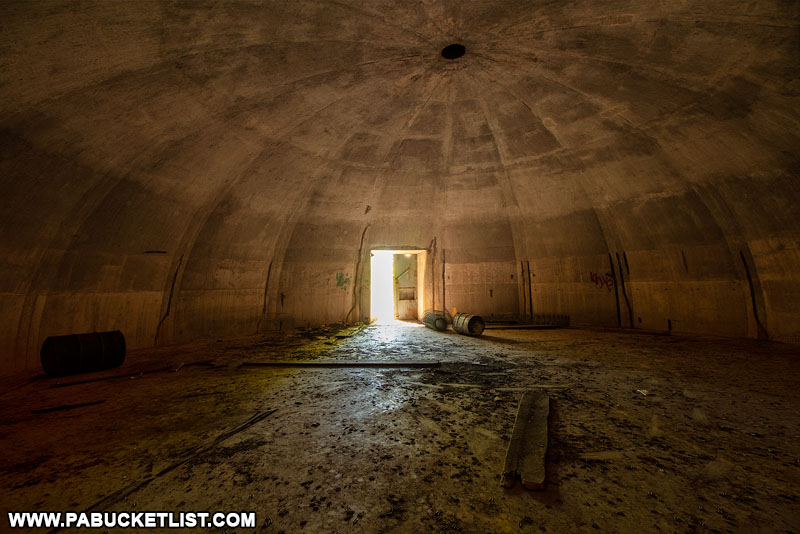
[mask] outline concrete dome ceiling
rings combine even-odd
[[[365,262],[372,247],[427,248],[439,264],[446,258],[447,304],[491,317],[526,312],[569,315],[573,324],[608,325],[800,340],[800,246],[798,9],[796,2],[510,2],[502,1],[340,2],[283,0],[274,2],[4,2],[0,8],[0,161],[2,236],[0,339],[6,372],[37,366],[40,342],[48,335],[120,328],[132,347],[311,324],[368,319]],[[445,60],[441,49],[455,42],[467,47],[463,58]]]

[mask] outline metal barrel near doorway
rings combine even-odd
[[[429,311],[424,314],[422,322],[428,327],[439,331],[443,331],[447,329],[447,320],[443,312],[439,311]]]
[[[476,336],[481,335],[485,328],[485,322],[480,316],[461,313],[457,313],[453,318],[453,329],[457,332],[465,335]]]

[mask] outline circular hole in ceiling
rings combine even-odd
[[[464,45],[460,44],[450,44],[442,49],[441,55],[445,58],[450,60],[455,59],[462,57],[465,53],[466,49]]]

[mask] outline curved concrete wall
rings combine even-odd
[[[569,315],[573,324],[625,326],[800,341],[800,242],[798,16],[796,2],[680,2],[655,5],[622,0],[571,4],[495,2],[229,2],[2,2],[0,63],[0,251],[0,368],[4,374],[38,366],[38,350],[46,335],[121,328],[133,347],[307,324],[362,320],[368,316],[368,250],[377,247],[427,249],[437,303],[488,316],[534,313]],[[438,51],[451,41],[466,44],[467,54],[458,60],[443,60]]]

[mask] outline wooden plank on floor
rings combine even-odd
[[[437,368],[441,366],[440,362],[436,361],[391,362],[387,361],[272,361],[270,362],[246,362],[241,365],[243,367],[302,367],[311,368],[315,367],[324,368],[378,368],[383,369],[406,368]]]
[[[56,383],[47,387],[51,388],[61,388],[103,381],[107,381],[125,378],[135,378],[149,374],[171,371],[177,373],[180,369],[195,366],[203,366],[209,368],[217,367],[212,360],[197,361],[199,362],[181,363],[176,367],[172,366],[163,367],[152,369],[145,369],[139,370],[131,369],[124,373],[78,380],[65,383]]]
[[[538,390],[530,395],[534,397],[533,409],[526,428],[524,444],[524,453],[521,457],[521,461],[518,467],[518,471],[523,485],[526,489],[535,490],[544,489],[546,474],[546,455],[548,440],[549,396],[545,390]]]
[[[501,479],[501,485],[505,487],[512,487],[518,474],[521,479],[524,488],[535,490],[544,488],[545,482],[545,460],[548,438],[549,396],[544,389],[525,391],[520,401],[511,438],[509,442],[506,458]]]
[[[533,398],[526,391],[520,401],[511,438],[509,442],[504,466],[501,478],[501,485],[505,487],[512,487],[515,481],[521,453],[524,434],[524,429],[529,418]]]
[[[94,401],[74,404],[61,405],[52,407],[31,410],[31,413],[36,414],[41,414],[74,409],[79,408],[93,406],[101,404],[105,402],[105,400]]]

